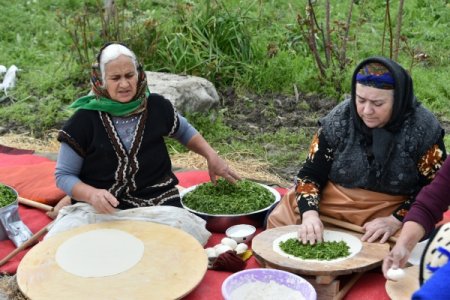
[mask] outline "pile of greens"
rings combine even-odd
[[[330,260],[336,259],[350,255],[349,247],[346,242],[342,241],[329,241],[318,243],[312,245],[308,243],[304,244],[296,238],[291,238],[279,244],[280,248],[286,253],[302,259]]]
[[[0,208],[6,206],[10,204],[16,200],[16,195],[12,189],[4,185],[0,184]]]
[[[185,195],[182,200],[185,206],[193,210],[204,213],[215,215],[231,215],[244,214],[260,210],[269,207],[275,200],[275,196],[269,190],[258,184],[247,180],[239,180],[234,185],[221,178],[219,178],[215,186],[210,182],[200,185],[195,189]]]

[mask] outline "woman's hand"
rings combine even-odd
[[[406,264],[410,256],[411,252],[406,245],[397,243],[396,244],[393,248],[389,254],[383,261],[382,269],[385,278],[388,279],[387,272],[390,268],[396,269],[399,268],[403,268]]]
[[[89,194],[89,198],[85,201],[90,204],[100,213],[105,213],[109,214],[114,212],[118,204],[119,206],[119,201],[108,191],[104,189],[95,189],[94,191]]]
[[[234,171],[230,169],[227,163],[217,155],[214,155],[207,159],[209,175],[212,182],[215,184],[218,176],[222,177],[231,183],[237,182],[235,181],[240,179],[240,178]]]
[[[413,221],[407,221],[403,226],[400,236],[399,236],[395,245],[390,252],[383,262],[382,269],[385,277],[387,278],[387,271],[391,268],[403,268],[410,256],[412,251],[419,241],[423,238],[425,234],[425,230],[420,224]]]
[[[365,233],[361,239],[362,241],[373,242],[380,238],[380,243],[385,243],[389,237],[396,233],[402,226],[402,222],[401,222],[391,215],[392,216],[377,218],[371,221],[364,224],[363,226]]]
[[[119,206],[119,201],[108,191],[104,189],[99,189],[80,181],[76,184],[75,184],[72,190],[72,196],[74,199],[88,203],[94,207],[99,213],[112,213],[115,211],[115,207]]]
[[[218,176],[222,177],[231,183],[234,183],[241,178],[234,172],[234,171],[230,169],[227,163],[222,159],[219,156],[216,152],[206,141],[200,134],[195,134],[187,144],[187,148],[196,153],[201,155],[206,158],[208,166],[209,175],[212,182],[216,184]]]
[[[311,245],[317,242],[323,242],[323,230],[324,226],[320,219],[317,211],[313,210],[309,210],[302,214],[302,223],[298,231],[298,237],[301,242],[305,244],[309,242]]]

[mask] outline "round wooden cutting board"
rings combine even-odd
[[[120,221],[86,225],[61,233],[41,242],[32,248],[21,261],[17,271],[17,280],[20,290],[29,298],[33,300],[44,299],[97,299],[178,299],[188,294],[200,283],[206,273],[208,260],[202,245],[193,237],[184,231],[169,226],[149,222],[133,221]],[[55,259],[55,254],[59,246],[71,237],[96,229],[114,229],[121,230],[133,235],[142,241],[145,249],[142,259],[130,269],[112,276],[84,278],[69,273],[60,268]]]
[[[275,240],[284,235],[298,230],[298,224],[270,229],[262,232],[254,237],[252,241],[252,249],[255,256],[260,263],[264,266],[288,271],[299,274],[317,276],[321,275],[332,276],[336,276],[346,274],[350,274],[354,272],[361,272],[372,269],[380,265],[385,256],[389,253],[389,244],[371,243],[361,242],[362,246],[359,252],[345,260],[333,261],[323,261],[295,259],[284,256],[274,251],[273,245]],[[361,234],[342,229],[334,228],[330,228],[330,230],[341,232],[360,238]]]
[[[420,288],[419,279],[419,266],[415,265],[404,269],[405,273],[405,277],[397,281],[387,280],[385,285],[386,291],[390,298],[398,300],[407,300],[411,299],[414,292]]]

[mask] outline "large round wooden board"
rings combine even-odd
[[[252,241],[252,249],[254,254],[257,259],[263,266],[280,269],[299,274],[317,276],[322,275],[335,276],[357,272],[361,272],[372,269],[380,265],[385,256],[389,253],[389,244],[372,243],[362,242],[362,246],[361,251],[346,260],[330,262],[324,261],[313,261],[293,259],[276,253],[273,249],[273,244],[276,239],[285,234],[298,231],[298,224],[270,229],[262,232],[254,237]],[[343,232],[354,236],[360,238],[361,234],[356,233],[342,229],[334,228],[330,228],[330,230]]]
[[[44,299],[97,299],[177,299],[186,295],[199,284],[207,270],[208,259],[202,246],[195,238],[181,230],[169,226],[149,222],[133,221],[119,221],[87,225],[61,233],[38,244],[29,251],[22,260],[17,271],[17,280],[20,290],[28,297],[33,300]],[[117,229],[130,233],[143,242],[145,247],[143,258],[132,268],[124,272],[111,276],[92,278],[85,278],[76,276],[61,269],[55,260],[55,254],[59,246],[70,237],[95,229]]]
[[[387,280],[385,286],[387,293],[391,299],[402,300],[407,300],[411,299],[414,292],[420,288],[419,279],[419,266],[412,266],[404,269],[405,273],[405,277],[397,281]]]

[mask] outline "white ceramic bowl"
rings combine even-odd
[[[221,290],[225,300],[246,299],[302,299],[302,297],[306,300],[317,300],[317,295],[313,286],[303,278],[295,274],[285,271],[275,269],[255,268],[240,271],[231,275],[223,282]]]
[[[238,243],[248,243],[254,237],[256,230],[257,229],[253,226],[248,224],[240,224],[229,227],[225,232],[227,236],[228,237],[234,240]]]

